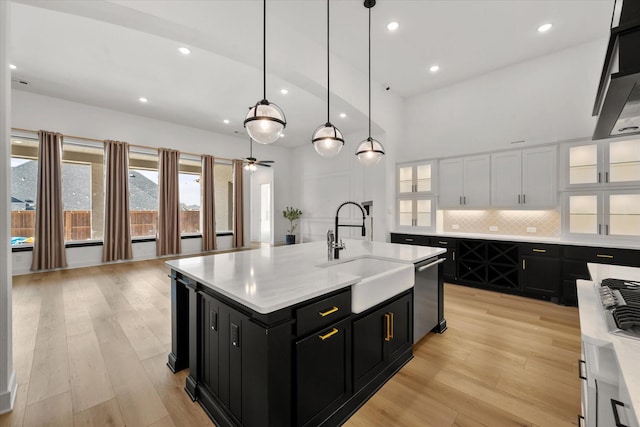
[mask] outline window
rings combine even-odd
[[[135,152],[130,152],[129,165],[129,206],[131,222],[131,234],[132,238],[141,237],[156,237],[158,218],[158,159],[157,154],[150,154]]]
[[[224,163],[216,163],[214,169],[215,193],[215,200],[216,232],[222,232],[226,231],[231,232],[233,229],[233,180],[232,165]]]
[[[75,241],[102,240],[104,223],[104,149],[102,145],[88,145],[84,142],[80,143],[65,140],[63,147],[62,182],[65,241]]]
[[[35,231],[35,215],[37,188],[38,157],[38,140],[22,138],[11,138],[11,172],[12,176],[11,185],[11,246],[17,246],[32,245]]]
[[[201,163],[199,159],[190,159],[181,157],[179,168],[179,186],[180,208],[180,226],[182,235],[197,234],[201,232],[200,227],[201,223],[200,219],[201,205],[201,186],[200,182],[201,174]]]

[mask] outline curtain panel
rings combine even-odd
[[[233,160],[233,175],[234,179],[233,186],[233,213],[234,217],[233,226],[233,247],[244,247],[244,220],[243,197],[243,164],[242,160]]]
[[[64,222],[64,210],[62,192],[62,153],[63,135],[59,133],[39,131],[37,190],[34,241],[33,256],[31,270],[40,270],[67,267],[65,247]]]
[[[201,204],[202,208],[201,212],[202,234],[202,251],[208,251],[217,249],[216,234],[215,211],[214,170],[215,157],[208,155],[202,155],[202,168],[201,183],[202,199]]]
[[[111,141],[106,140],[104,148],[105,154],[105,188],[104,225],[103,262],[131,259],[133,258],[131,238],[129,203],[129,144],[125,142]]]
[[[159,177],[159,200],[158,223],[156,244],[158,256],[181,253],[180,218],[179,181],[179,162],[180,152],[176,150],[164,149],[158,149],[159,161],[158,165]]]

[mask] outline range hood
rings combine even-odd
[[[610,37],[603,69],[593,111],[593,115],[598,117],[593,139],[595,140],[634,134],[640,134],[640,0],[617,0],[615,3]]]

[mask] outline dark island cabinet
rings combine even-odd
[[[217,426],[272,427],[307,426],[334,426],[342,424],[412,357],[413,315],[413,289],[408,290],[360,314],[351,313],[351,287],[342,289],[266,314],[256,312],[174,270],[172,274],[172,351],[167,364],[174,373],[188,367],[185,390],[192,400],[197,401]]]
[[[354,391],[362,390],[366,385],[376,381],[376,377],[388,367],[393,365],[397,360],[401,360],[406,353],[411,351],[413,332],[413,293],[405,293],[399,298],[373,309],[358,317],[353,322],[353,351],[354,367],[353,371],[354,385]]]
[[[317,331],[309,336],[296,342],[296,417],[298,426],[312,426],[319,425],[348,400],[352,393],[351,370],[352,363],[351,348],[351,319],[347,319]]]

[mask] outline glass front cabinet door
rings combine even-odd
[[[433,161],[427,161],[423,162],[418,162],[402,164],[398,165],[397,180],[398,186],[397,190],[399,195],[406,195],[414,193],[432,193],[434,190],[434,183],[432,178],[434,175]]]
[[[583,237],[588,238],[599,237],[609,239],[638,239],[640,235],[640,190],[611,190],[607,191],[571,193],[565,193],[565,221],[564,228],[571,237]]]
[[[398,222],[398,226],[403,229],[412,228],[417,228],[425,230],[431,229],[433,225],[434,208],[432,197],[419,197],[415,198],[397,198]]]
[[[595,142],[588,141],[573,143],[563,146],[564,184],[565,188],[584,188],[605,186],[609,187],[620,186],[635,186],[640,185],[640,139],[627,139],[610,142],[608,140]]]

